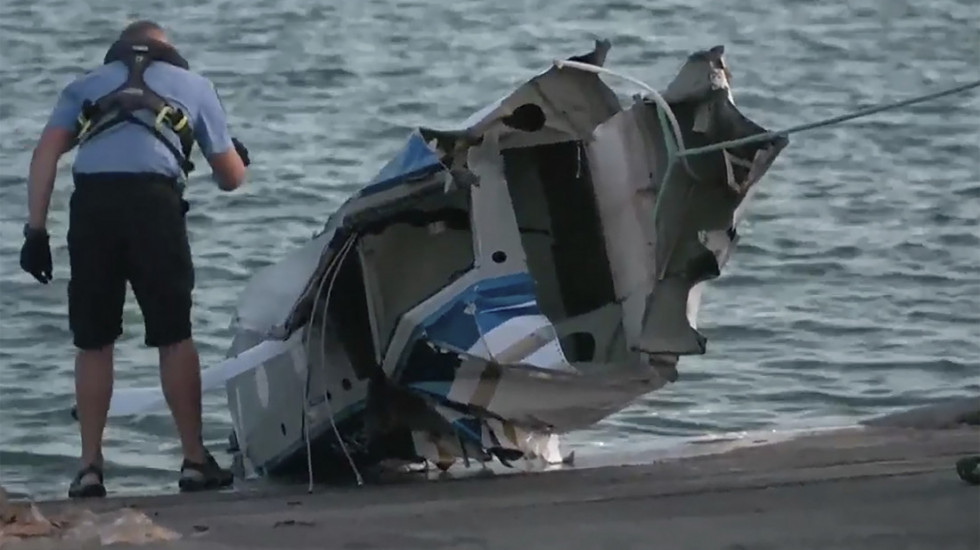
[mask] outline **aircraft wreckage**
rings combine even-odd
[[[481,463],[533,458],[552,463],[563,461],[557,434],[586,428],[677,378],[678,357],[706,352],[706,339],[695,329],[701,285],[719,276],[739,238],[735,228],[755,187],[788,141],[781,136],[686,157],[676,152],[767,133],[734,106],[722,46],[690,55],[666,90],[637,96],[626,108],[599,76],[610,46],[602,40],[591,53],[559,61],[453,129],[417,128],[375,178],[331,215],[322,231],[275,264],[256,271],[240,298],[228,360],[202,373],[204,388],[225,387],[233,427],[232,439],[249,474],[274,476],[299,471],[368,466],[389,460],[434,464],[444,469],[458,461]],[[110,415],[141,414],[164,403],[159,387],[116,390]]]

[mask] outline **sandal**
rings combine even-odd
[[[189,492],[223,488],[229,486],[233,483],[234,477],[230,470],[222,468],[208,451],[205,451],[206,459],[205,464],[195,463],[185,458],[181,467],[181,473],[178,485],[181,491]]]
[[[78,471],[69,488],[68,494],[69,498],[106,497],[106,491],[104,484],[103,471],[101,466],[91,464],[86,467]]]

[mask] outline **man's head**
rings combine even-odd
[[[152,21],[146,20],[139,20],[127,25],[119,35],[119,40],[126,42],[137,42],[147,40],[153,40],[166,43],[168,42],[164,29],[158,24]]]

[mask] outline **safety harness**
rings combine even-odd
[[[128,71],[127,81],[111,92],[93,102],[89,100],[84,101],[76,126],[77,144],[81,145],[108,129],[125,122],[131,122],[145,127],[167,146],[179,163],[185,176],[195,169],[190,157],[194,142],[193,129],[185,113],[148,87],[144,79],[145,70],[154,61],[161,61],[186,69],[188,64],[173,47],[161,42],[148,40],[139,42],[120,41],[113,44],[105,55],[104,65],[118,60],[124,63]],[[133,114],[144,109],[156,114],[152,125]],[[179,138],[180,151],[162,132],[165,126]]]

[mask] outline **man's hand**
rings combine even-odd
[[[29,224],[24,227],[25,241],[20,253],[20,264],[23,270],[32,275],[39,283],[46,284],[52,279],[52,260],[49,242],[49,236],[45,228],[32,228]]]
[[[232,142],[235,148],[236,152],[242,160],[244,166],[248,167],[250,164],[249,151],[238,139],[233,137]]]
[[[45,225],[59,158],[74,146],[75,138],[73,131],[64,127],[47,126],[42,133],[32,155],[28,179],[28,222],[24,228],[25,241],[20,253],[20,264],[23,270],[31,274],[39,283],[46,284],[52,279],[52,261],[48,235]]]

